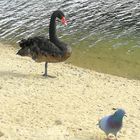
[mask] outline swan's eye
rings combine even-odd
[[[61,18],[61,23],[65,25],[67,25],[67,21],[64,16]]]

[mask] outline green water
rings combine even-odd
[[[72,56],[68,61],[73,64],[78,66],[94,70],[100,72],[111,74],[119,76],[124,77],[131,79],[140,79],[140,53],[140,48],[134,46],[137,46],[138,38],[136,39],[127,38],[111,39],[106,39],[95,43],[92,46],[90,40],[96,40],[96,38],[94,37],[90,37],[92,38],[89,38],[74,44],[73,46],[72,44],[73,51]],[[117,47],[116,44],[119,44]]]

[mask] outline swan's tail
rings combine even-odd
[[[23,39],[20,41],[19,42],[19,46],[22,48],[31,46],[32,42],[33,41],[29,38],[27,39]]]
[[[31,50],[30,48],[31,44],[31,40],[29,39],[21,39],[23,40],[19,41],[19,45],[21,48],[17,53],[18,55],[25,56],[30,56]]]

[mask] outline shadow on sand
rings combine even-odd
[[[26,79],[31,78],[39,78],[43,79],[52,78],[58,78],[56,76],[48,75],[49,76],[44,76],[40,74],[41,75],[37,74],[28,74],[20,73],[13,71],[0,71],[0,77],[9,77],[10,78],[14,77],[21,78],[28,78]]]

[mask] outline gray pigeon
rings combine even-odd
[[[99,124],[98,124],[100,129],[104,131],[107,136],[107,138],[109,134],[113,134],[116,138],[118,132],[122,127],[122,121],[124,116],[127,116],[124,114],[126,114],[124,110],[122,109],[118,109],[114,114],[107,116],[103,117],[100,121],[99,119]]]

